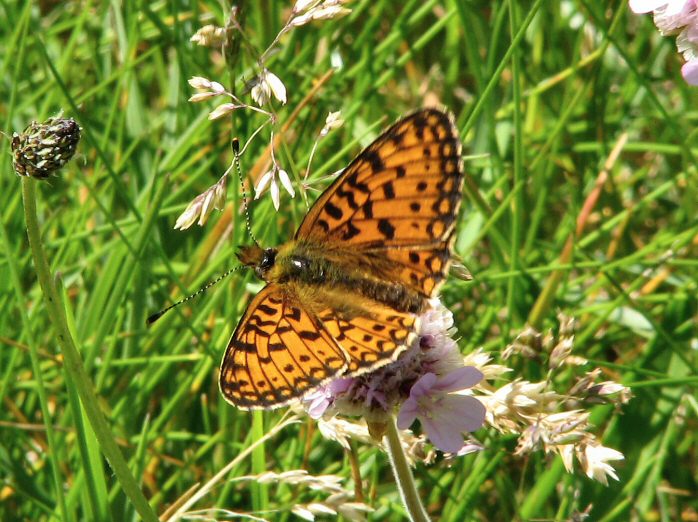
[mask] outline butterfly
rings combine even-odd
[[[243,265],[253,268],[257,276],[268,283],[250,302],[229,342],[220,369],[219,388],[227,401],[242,409],[270,409],[284,406],[338,377],[357,376],[391,363],[416,340],[420,316],[447,276],[451,257],[455,224],[462,198],[463,173],[460,140],[451,115],[435,109],[423,109],[399,120],[360,153],[314,203],[291,240],[275,248],[263,249],[256,245],[241,247],[237,255]]]

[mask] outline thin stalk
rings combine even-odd
[[[396,422],[394,416],[391,416],[387,423],[387,431],[386,435],[387,443],[387,450],[391,465],[400,494],[410,520],[413,522],[429,522],[429,518],[419,496],[414,479],[401,443]]]
[[[518,47],[514,47],[511,58],[512,81],[514,105],[514,151],[513,174],[513,186],[516,187],[522,184],[524,178],[523,165],[523,131],[521,96],[520,53]],[[516,270],[522,264],[519,260],[522,225],[525,204],[524,191],[517,190],[511,205],[511,240],[509,270]],[[516,296],[521,295],[519,278],[510,278],[507,287],[507,307],[509,319],[506,324],[506,330],[507,336],[512,327]],[[509,0],[508,4],[510,27],[512,38],[516,35],[518,16],[513,0]]]
[[[60,298],[54,284],[42,244],[36,210],[35,180],[28,178],[21,178],[22,191],[28,237],[37,274],[42,290],[49,318],[56,332],[56,336],[65,362],[65,368],[76,388],[102,452],[112,468],[120,485],[142,519],[151,522],[157,522],[158,519],[131,473],[125,460],[112,435],[106,420],[100,409],[91,381],[85,370],[80,356],[68,326]]]

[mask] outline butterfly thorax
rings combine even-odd
[[[372,300],[385,305],[399,312],[420,313],[426,308],[427,297],[408,288],[399,282],[386,279],[386,260],[379,257],[371,257],[344,249],[334,250],[326,244],[321,245],[306,241],[291,241],[276,248],[263,249],[255,245],[242,247],[237,256],[242,263],[253,268],[258,277],[269,283],[292,286],[310,299],[318,298],[321,293],[326,300],[329,292],[343,302],[351,301],[352,296]]]

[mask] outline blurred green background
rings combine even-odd
[[[627,458],[616,466],[620,480],[605,487],[579,473],[565,474],[559,459],[538,453],[525,459],[512,456],[517,439],[483,429],[476,433],[487,449],[453,461],[417,466],[414,472],[429,511],[437,520],[567,520],[592,504],[590,520],[698,520],[696,399],[698,222],[696,218],[697,88],[684,84],[674,38],[659,35],[650,16],[635,16],[624,1],[357,1],[345,18],[314,22],[285,34],[265,63],[287,86],[288,104],[271,103],[276,117],[277,159],[294,180],[298,195],[292,200],[283,192],[278,214],[267,195],[251,206],[253,231],[265,246],[289,239],[306,211],[303,195],[312,201],[334,173],[397,117],[425,105],[442,104],[453,110],[465,145],[470,182],[455,246],[475,280],[451,280],[443,289],[443,302],[453,310],[463,352],[482,345],[496,358],[528,322],[539,329],[556,328],[558,311],[579,321],[574,351],[603,369],[603,377],[631,386],[636,397],[620,411],[604,405],[592,410],[597,435]],[[278,421],[284,411],[252,414],[227,406],[217,390],[217,366],[248,297],[260,287],[250,274],[234,276],[147,329],[144,318],[235,265],[235,245],[248,243],[235,178],[231,178],[227,210],[213,215],[206,226],[179,232],[172,225],[191,199],[214,183],[231,162],[230,138],[248,139],[265,118],[251,111],[236,111],[234,119],[207,120],[212,103],[188,104],[192,75],[220,81],[249,103],[244,83],[256,76],[257,60],[289,18],[292,3],[268,0],[237,3],[245,40],[227,65],[222,55],[188,40],[204,24],[224,25],[230,7],[219,1],[0,1],[0,109],[5,135],[62,111],[79,122],[83,136],[76,160],[38,188],[40,228],[53,272],[58,273],[70,326],[115,438],[158,516],[196,484],[207,480]],[[9,139],[4,139],[0,197],[4,243],[0,253],[0,511],[1,520],[139,520],[103,457],[62,360],[43,302],[27,241],[19,180],[12,171]],[[353,489],[348,457],[337,443],[323,439],[310,421],[288,427],[230,471],[226,478],[303,468],[314,474],[339,473]],[[194,508],[220,508],[276,520],[292,520],[291,507],[327,496],[289,484],[262,486],[225,479]],[[356,448],[372,520],[403,520],[404,513],[385,454],[357,442]],[[252,182],[268,168],[269,125],[253,140],[242,159],[242,170]],[[307,190],[300,184],[315,139],[329,112],[341,110],[345,125],[319,142]],[[507,362],[522,379],[543,380],[545,372],[537,362],[516,358]],[[598,180],[602,182],[599,198],[588,210],[583,207]],[[40,377],[46,389],[44,418],[36,379]],[[572,374],[558,373],[560,390],[568,389]],[[627,138],[617,157],[608,160],[615,145]],[[31,350],[38,354],[39,376],[31,364]],[[575,232],[580,214],[586,226]]]

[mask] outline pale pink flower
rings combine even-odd
[[[629,0],[629,5],[632,11],[638,14],[643,14],[655,11],[666,6],[666,11],[671,15],[679,13],[684,9],[686,4],[692,3],[692,0]]]
[[[466,440],[462,447],[456,452],[456,456],[463,456],[472,453],[484,450],[486,448],[478,442],[471,440]]]
[[[629,0],[629,6],[635,13],[642,14],[652,12],[655,24],[663,35],[679,33],[677,39],[677,48],[686,61],[681,71],[686,82],[692,85],[698,85],[698,5],[695,0]]]
[[[470,396],[453,394],[452,392],[461,391],[473,386],[482,380],[483,374],[472,367],[459,368],[440,378],[432,373],[427,373],[418,380],[410,390],[410,396],[404,403],[399,413],[397,422],[399,428],[406,429],[418,418],[431,442],[442,451],[454,453],[461,451],[465,444],[461,433],[475,431],[483,425],[485,418],[485,409],[481,402]]]
[[[327,418],[336,414],[361,416],[368,420],[383,420],[398,409],[398,425],[403,431],[418,417],[430,441],[439,449],[456,454],[476,450],[473,441],[464,442],[462,432],[478,429],[485,421],[485,409],[481,402],[470,396],[466,390],[481,381],[483,373],[471,366],[466,367],[457,345],[450,335],[454,334],[452,313],[436,299],[432,299],[429,307],[419,318],[418,336],[414,343],[393,362],[376,370],[357,377],[339,378],[302,398],[305,408],[313,418]]]
[[[303,401],[307,403],[306,408],[309,416],[316,420],[320,418],[331,404],[336,395],[346,392],[354,381],[350,378],[336,378],[327,385],[317,389],[304,397]]]

